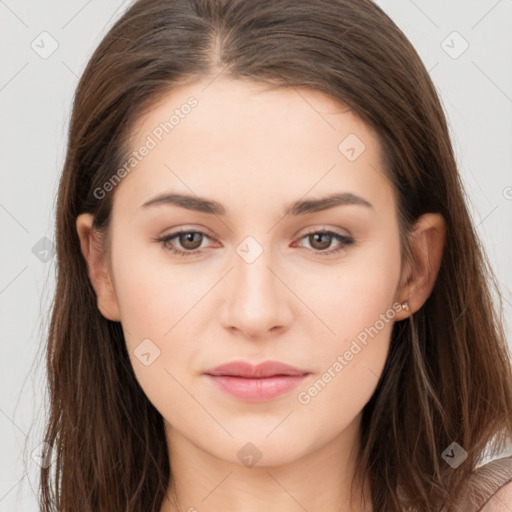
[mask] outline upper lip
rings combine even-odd
[[[261,378],[280,375],[291,376],[305,375],[311,373],[306,370],[300,369],[278,361],[266,361],[256,365],[243,361],[236,361],[223,364],[205,372],[206,374],[216,376],[238,376],[248,378]]]

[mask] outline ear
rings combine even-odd
[[[429,297],[435,285],[441,263],[446,235],[446,224],[442,215],[437,213],[430,213],[420,216],[409,236],[413,261],[404,264],[401,280],[397,294],[400,303],[407,301],[409,308],[398,313],[396,318],[400,320],[412,314],[420,309]]]
[[[106,318],[113,321],[120,321],[120,311],[109,270],[107,264],[107,256],[101,243],[101,240],[96,230],[92,228],[93,220],[93,215],[86,213],[78,215],[76,222],[76,227],[80,241],[81,251],[85,259],[87,265],[89,278],[97,296],[97,306],[102,315]]]

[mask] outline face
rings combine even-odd
[[[138,122],[132,148],[140,155],[116,187],[111,223],[110,266],[116,304],[108,307],[119,312],[134,372],[145,393],[173,430],[197,447],[218,458],[240,464],[239,451],[249,441],[262,453],[261,464],[284,464],[321,448],[358,422],[361,411],[374,392],[386,360],[393,323],[404,316],[396,307],[401,265],[397,212],[392,186],[384,176],[377,135],[342,104],[317,91],[302,89],[265,90],[264,85],[218,78],[175,88]],[[293,387],[278,394],[236,396],[220,388],[220,380],[204,374],[219,365],[240,360],[255,364],[270,360],[285,363],[308,373],[296,379],[281,377],[268,386],[281,386],[284,380]],[[220,203],[213,214],[203,205],[201,212],[166,200],[150,202],[163,194],[180,194]],[[343,200],[314,208],[312,202],[336,194]],[[308,201],[305,206],[290,209],[296,201]],[[176,112],[171,129],[168,118]]]

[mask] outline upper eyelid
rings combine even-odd
[[[172,233],[162,235],[161,238],[166,238],[170,239],[175,238],[181,234],[186,233],[198,233],[204,236],[205,236],[211,240],[215,240],[215,237],[211,235],[206,231],[202,229],[188,228],[181,228],[176,231],[170,232]]]

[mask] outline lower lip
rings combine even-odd
[[[230,376],[217,376],[207,375],[220,389],[240,399],[257,402],[269,400],[290,391],[298,386],[308,374],[294,376],[276,376],[264,378],[246,378]]]

